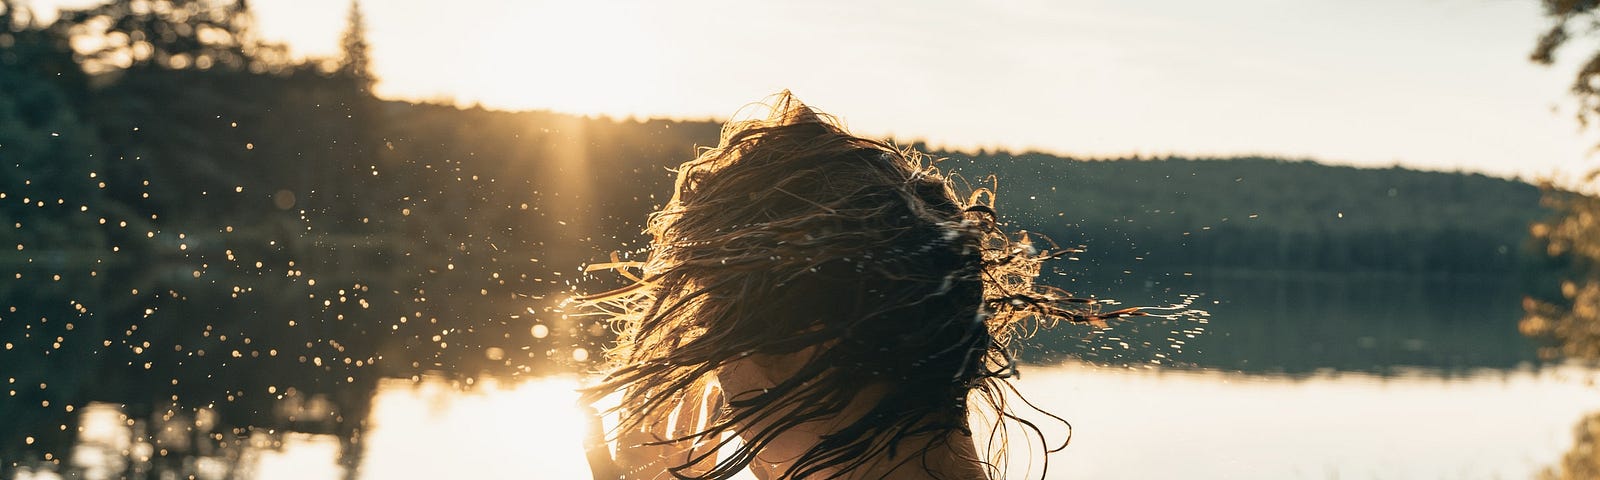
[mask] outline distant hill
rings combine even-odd
[[[984,186],[988,174],[998,178],[1000,212],[1018,227],[1045,234],[1059,243],[1090,247],[1083,257],[1113,267],[1134,262],[1177,267],[1340,272],[1384,272],[1446,275],[1506,273],[1518,268],[1528,224],[1543,215],[1538,188],[1527,183],[1477,174],[1321,165],[1311,161],[1251,157],[1082,160],[1042,153],[936,151],[940,167],[958,174],[974,187]],[[694,145],[714,145],[719,124],[705,121],[640,121],[585,118],[541,112],[513,113],[393,103],[388,108],[396,145],[411,146],[413,156],[455,158],[464,169],[484,169],[500,179],[536,187],[547,201],[566,190],[567,221],[584,223],[611,236],[627,238],[648,211],[670,195],[670,167],[693,156]]]
[[[1059,243],[1088,245],[1091,257],[1119,263],[1131,260],[1173,266],[1319,271],[1401,272],[1445,274],[1473,274],[1511,271],[1518,263],[1529,223],[1545,215],[1538,188],[1523,182],[1474,174],[1421,171],[1399,168],[1370,169],[1257,157],[1196,159],[1176,158],[1079,161],[1040,153],[971,155],[960,152],[940,152],[951,167],[973,181],[990,173],[998,177],[1001,211],[1010,214],[1018,226],[1046,233]]]
[[[958,174],[974,187],[984,186],[988,174],[998,178],[1000,211],[1017,227],[1043,233],[1060,243],[1090,247],[1084,258],[1113,265],[1139,261],[1154,265],[1267,270],[1457,274],[1505,273],[1518,268],[1529,222],[1545,215],[1537,187],[1523,182],[1478,174],[1322,165],[1312,161],[1253,157],[1082,160],[1042,153],[935,151],[940,167]],[[463,159],[463,169],[477,164],[502,176],[530,171],[513,165],[528,162],[554,171],[542,178],[521,179],[532,186],[544,182],[546,195],[567,188],[591,195],[589,203],[570,205],[569,212],[602,219],[588,224],[625,238],[649,210],[671,193],[669,168],[693,156],[693,145],[714,145],[720,124],[704,121],[641,121],[584,118],[541,112],[513,113],[394,103],[388,109],[403,141],[432,155]]]

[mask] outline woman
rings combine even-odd
[[[831,117],[817,113],[784,92],[770,100],[767,118],[726,124],[720,144],[679,167],[674,198],[648,220],[653,243],[643,263],[615,262],[590,268],[642,269],[627,288],[577,299],[578,311],[608,316],[619,333],[605,380],[585,391],[588,404],[609,396],[617,397],[616,463],[598,443],[591,451],[598,477],[727,479],[745,470],[761,479],[866,478],[982,479],[1002,477],[1004,445],[979,451],[968,423],[971,406],[1039,431],[1010,412],[1004,400],[1015,365],[1006,342],[1024,320],[1095,322],[1137,311],[1099,312],[1095,303],[1033,282],[1041,262],[1070,251],[1036,249],[1025,234],[1014,241],[999,229],[989,189],[958,197],[954,184],[917,153],[849,134]]]

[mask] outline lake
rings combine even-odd
[[[1219,479],[1434,478],[1474,479],[1525,478],[1554,463],[1573,443],[1573,426],[1583,415],[1600,410],[1593,372],[1575,368],[1479,372],[1446,380],[1424,372],[1384,376],[1360,373],[1298,377],[1249,375],[1211,371],[1131,370],[1075,365],[1029,368],[1020,386],[1030,399],[1073,422],[1073,444],[1052,459],[1049,478],[1215,478]],[[488,382],[464,393],[441,380],[383,382],[376,397],[356,479],[506,478],[585,478],[588,472],[581,453],[582,418],[572,407],[577,378],[562,377],[507,384]],[[259,447],[250,456],[257,479],[342,479],[337,439],[327,436],[287,434],[279,448]],[[91,426],[98,433],[114,429],[120,420],[114,413],[100,419],[113,427]],[[1012,478],[1027,478],[1025,465],[1017,463]],[[116,452],[98,452],[85,458],[112,458]],[[89,411],[115,410],[108,406],[94,406]]]
[[[1209,315],[1127,320],[1103,332],[1070,325],[1042,331],[1022,344],[1027,365],[1018,384],[1029,399],[1073,423],[1072,445],[1051,459],[1048,478],[1532,478],[1574,446],[1574,430],[1587,415],[1600,411],[1600,394],[1591,368],[1537,362],[1534,343],[1516,333],[1520,295],[1511,279],[1437,280],[1381,276],[1195,275],[1174,270],[1077,281],[1063,275],[1065,285],[1093,285],[1074,292],[1119,298],[1124,304],[1159,305],[1185,301]],[[11,471],[10,478],[114,478],[125,473],[135,477],[305,479],[476,478],[586,478],[579,442],[583,424],[571,405],[581,378],[570,374],[466,377],[420,374],[410,378],[381,378],[332,392],[353,392],[350,398],[292,391],[281,378],[238,390],[241,398],[277,397],[270,412],[210,405],[128,414],[123,403],[79,404],[70,447],[48,452],[58,463],[25,458]],[[1039,464],[1016,463],[1012,478],[1036,478]],[[230,385],[250,384],[223,367],[209,373]],[[355,415],[366,420],[358,434],[338,429]],[[238,438],[234,448],[209,448],[212,439]],[[551,355],[570,358],[576,347],[552,348]],[[208,390],[202,381],[185,392]]]

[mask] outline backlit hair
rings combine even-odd
[[[1034,282],[1043,261],[1072,252],[1002,232],[990,188],[958,195],[955,183],[920,153],[849,134],[834,118],[810,109],[784,91],[763,104],[771,112],[760,119],[728,122],[719,144],[678,167],[674,196],[646,224],[653,241],[643,263],[615,262],[590,267],[618,269],[635,281],[622,289],[578,298],[568,312],[606,315],[618,334],[604,380],[584,392],[590,401],[620,393],[620,430],[651,428],[706,388],[721,367],[749,358],[801,358],[788,378],[774,378],[772,388],[749,392],[726,392],[727,405],[708,413],[696,429],[660,434],[656,444],[708,444],[655,469],[682,478],[724,479],[744,469],[772,437],[802,424],[836,418],[868,384],[881,393],[856,416],[801,456],[781,478],[803,478],[823,472],[850,472],[883,455],[908,456],[896,448],[909,438],[926,438],[914,448],[931,449],[955,435],[967,436],[969,407],[1040,430],[1012,414],[1005,401],[1017,365],[1007,344],[1018,331],[1059,321],[1100,323],[1107,318],[1140,313],[1133,309],[1102,313],[1095,302]],[[1004,431],[981,458],[996,479],[1003,471]],[[732,433],[746,440],[717,454]]]

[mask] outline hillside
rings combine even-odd
[[[1256,157],[1212,159],[1167,158],[1078,161],[1040,153],[977,156],[947,152],[956,171],[997,176],[1004,208],[1015,217],[1018,226],[1047,233],[1059,243],[1088,245],[1088,257],[1123,265],[1130,261],[1197,268],[1469,274],[1507,272],[1517,266],[1529,222],[1544,215],[1537,187],[1521,182],[1472,174],[1419,171],[1401,168],[1367,169]]]

